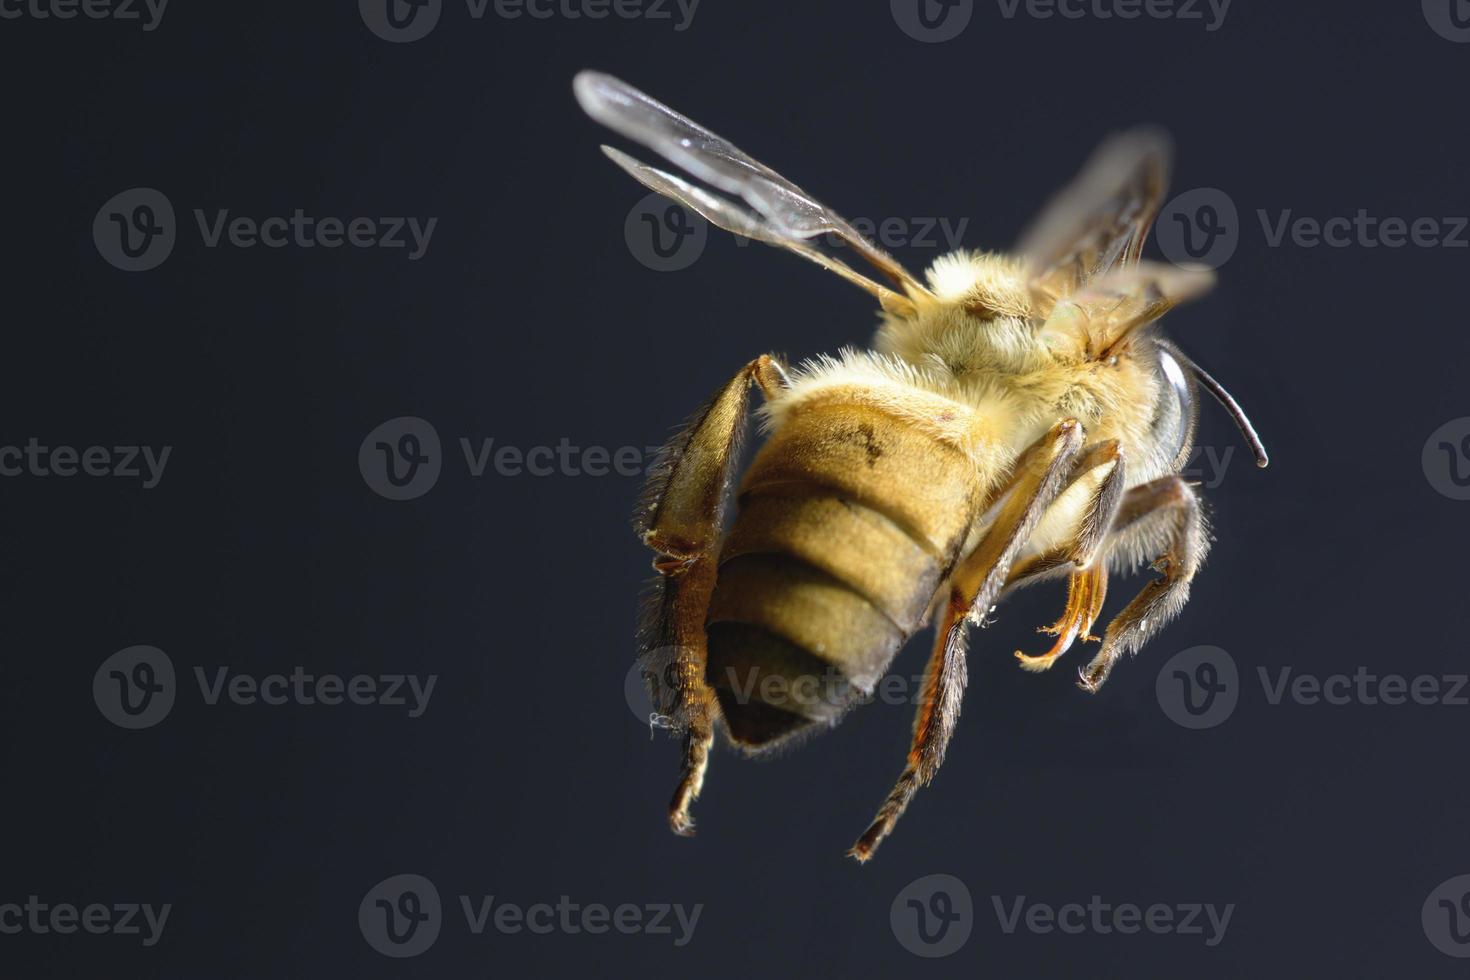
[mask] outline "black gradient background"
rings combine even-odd
[[[471,20],[456,2],[426,40],[393,46],[367,32],[353,4],[175,4],[155,32],[112,21],[3,20],[5,349],[0,444],[174,446],[158,488],[115,479],[4,478],[1,901],[174,903],[158,946],[119,936],[0,935],[0,973],[8,977],[1019,976],[1463,975],[1422,933],[1419,909],[1435,885],[1469,871],[1464,707],[1268,705],[1255,671],[1464,673],[1466,504],[1439,495],[1423,475],[1420,450],[1435,427],[1466,414],[1465,249],[1267,248],[1254,209],[1305,215],[1452,216],[1468,211],[1462,101],[1470,50],[1434,34],[1414,1],[1353,6],[1237,0],[1216,33],[1195,22],[1006,19],[984,2],[959,40],[926,46],[900,32],[885,3],[702,3],[687,32],[664,20]],[[870,338],[869,298],[797,260],[714,233],[702,258],[682,273],[653,273],[629,254],[622,223],[642,192],[596,152],[608,135],[578,113],[568,82],[589,65],[624,77],[716,129],[850,215],[970,217],[966,246],[1004,248],[1105,133],[1142,120],[1166,125],[1178,144],[1174,188],[1222,187],[1241,209],[1243,238],[1214,295],[1170,316],[1171,333],[1242,398],[1268,442],[1274,465],[1258,472],[1241,451],[1211,500],[1218,541],[1185,613],[1092,699],[1074,688],[1070,666],[1036,678],[1011,661],[1061,606],[1056,585],[1017,598],[973,647],[967,703],[946,767],[868,867],[842,857],[901,767],[910,710],[873,704],[799,751],[760,763],[717,752],[691,841],[664,828],[677,746],[637,724],[622,694],[647,556],[628,527],[636,479],[468,475],[456,443],[652,445],[741,364],[767,349],[802,358]],[[205,706],[191,678],[194,665],[247,672],[438,673],[430,709]],[[403,251],[204,248],[191,209],[265,217],[302,208],[315,216],[438,216],[428,255],[411,263]],[[1237,904],[1225,941],[1211,949],[1198,936],[1003,934],[990,898],[1086,902],[1094,893],[1111,902]],[[469,934],[457,907],[460,893],[517,903],[704,903],[692,943],[676,949],[670,936]],[[406,871],[432,878],[449,918],[435,947],[412,961],[382,958],[358,933],[357,904],[376,881]],[[172,716],[144,732],[114,728],[93,705],[90,680],[103,658],[133,643],[162,647],[183,676]],[[127,275],[98,257],[90,226],[104,200],[135,185],[162,189],[180,214],[181,241],[160,269]],[[1228,649],[1246,685],[1233,718],[1203,733],[1174,726],[1154,699],[1156,671],[1171,654],[1201,643]],[[355,461],[368,430],[400,414],[428,418],[445,441],[445,474],[422,499],[391,503],[368,490]],[[910,880],[939,871],[963,878],[976,901],[972,938],[950,959],[919,960],[893,938],[888,906]],[[1225,416],[1206,407],[1201,442],[1238,445]],[[917,674],[928,642],[917,638],[894,669]],[[899,250],[917,268],[933,250]]]

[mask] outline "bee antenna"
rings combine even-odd
[[[1264,468],[1268,466],[1269,458],[1266,450],[1254,427],[1242,408],[1221,383],[1191,359],[1175,349],[1173,353],[1180,357],[1197,380],[1230,415],[1255,456],[1257,467]]]

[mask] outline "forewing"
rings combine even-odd
[[[712,132],[620,80],[601,73],[583,71],[574,79],[574,93],[587,115],[619,133],[650,148],[697,179],[745,201],[760,217],[766,233],[751,234],[749,227],[732,227],[707,214],[717,225],[756,238],[790,247],[829,233],[842,239],[914,298],[928,292],[890,256],[861,235],[844,218],[822,205],[798,186]]]
[[[1027,262],[1032,294],[1039,312],[1044,316],[1056,302],[1106,274],[1138,263],[1144,240],[1160,208],[1169,181],[1171,149],[1167,136],[1160,130],[1140,128],[1111,137],[1100,146],[1078,176],[1049,202],[1021,240],[1019,250]]]
[[[884,309],[901,316],[913,316],[915,306],[908,298],[861,275],[841,261],[824,254],[804,242],[793,241],[740,207],[674,175],[646,165],[611,147],[603,146],[604,153],[644,186],[693,210],[719,228],[745,237],[786,248],[841,276],[872,294]]]

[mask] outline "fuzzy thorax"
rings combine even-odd
[[[1004,470],[1024,448],[1062,418],[1074,417],[1083,424],[1089,442],[1117,438],[1139,472],[1159,470],[1149,431],[1154,406],[1162,391],[1151,344],[1125,349],[1105,359],[1091,358],[1084,324],[1057,317],[1046,323],[1035,312],[1021,261],[1001,255],[959,251],[938,259],[926,275],[937,302],[924,303],[910,319],[885,313],[872,351],[845,350],[836,358],[823,356],[800,365],[792,374],[792,386],[767,405],[763,413],[768,426],[777,425],[795,406],[816,401],[858,400],[905,419],[969,453],[979,469],[995,474]]]

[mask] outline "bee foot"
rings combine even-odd
[[[1036,656],[1028,655],[1018,649],[1015,654],[1021,668],[1031,672],[1043,672],[1049,669],[1055,662],[1059,654],[1052,653]]]

